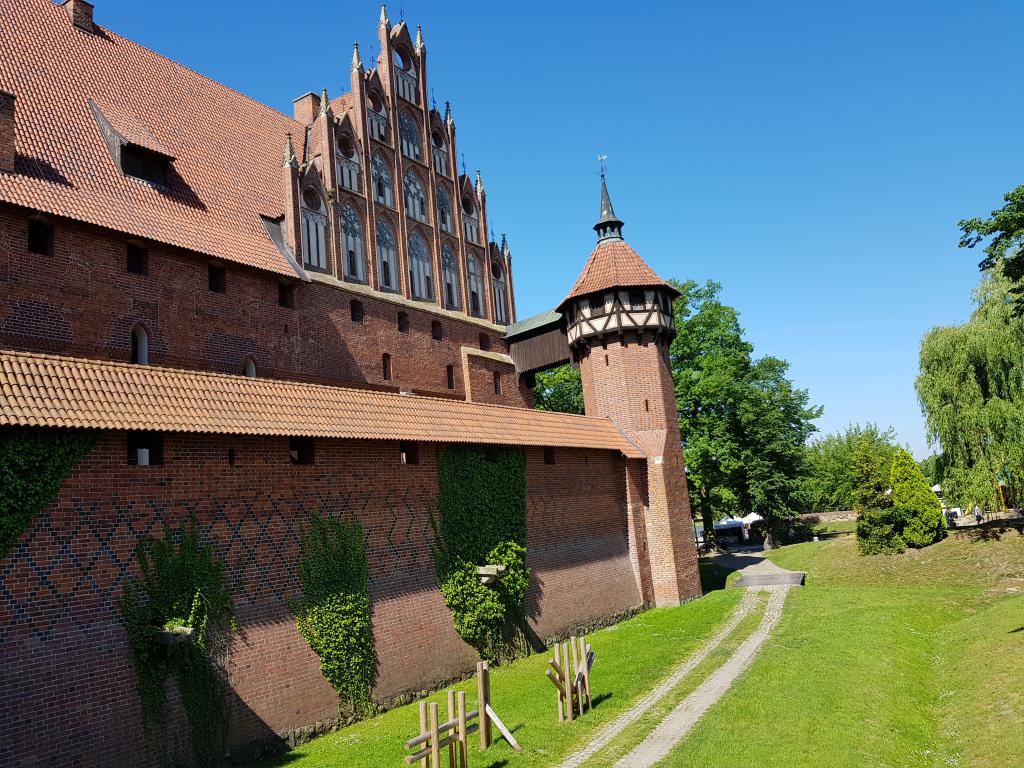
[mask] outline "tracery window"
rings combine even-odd
[[[426,242],[419,233],[413,232],[409,238],[409,266],[410,288],[412,294],[415,298],[426,299],[433,299],[432,259]]]
[[[460,305],[459,273],[454,249],[447,241],[442,247],[442,263],[444,283],[444,298],[446,309],[457,309]]]
[[[302,252],[305,265],[318,270],[327,270],[327,217],[324,210],[323,202],[315,189],[309,188],[304,191],[302,197]]]
[[[484,280],[482,262],[477,254],[470,252],[467,257],[467,267],[469,294],[469,309],[471,314],[475,316],[484,316]]]
[[[347,203],[341,208],[342,231],[342,245],[344,265],[344,273],[347,279],[362,282],[366,280],[366,273],[365,254],[363,242],[362,225],[359,215],[353,206]]]
[[[425,188],[418,174],[409,170],[405,175],[404,183],[406,212],[408,216],[422,222],[427,222],[427,198]]]
[[[378,268],[378,287],[382,290],[393,291],[397,289],[395,267],[397,259],[396,241],[391,226],[384,218],[377,220],[376,229]]]
[[[389,206],[393,206],[392,179],[388,161],[382,154],[378,153],[373,156],[373,168],[374,192],[377,202]]]
[[[437,207],[437,218],[438,224],[442,231],[449,233],[453,233],[453,220],[451,200],[447,192],[443,187],[439,186],[437,189],[436,203]]]
[[[405,156],[415,160],[421,160],[422,156],[422,146],[420,132],[415,120],[411,116],[408,111],[404,110],[399,114],[399,132],[402,152]]]

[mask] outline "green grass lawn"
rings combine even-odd
[[[816,524],[812,526],[812,532],[817,535],[853,534],[855,532],[856,520],[840,520]]]
[[[548,654],[538,654],[492,671],[492,705],[524,748],[518,755],[501,739],[485,754],[478,751],[479,740],[470,739],[470,764],[476,768],[507,766],[511,768],[538,768],[550,766],[584,744],[598,728],[612,720],[653,687],[714,634],[743,596],[740,590],[716,590],[699,600],[677,608],[654,610],[587,636],[597,655],[591,679],[595,708],[574,723],[558,725],[555,690],[545,676]],[[316,768],[355,766],[367,768],[400,766],[406,753],[402,743],[418,731],[418,704],[413,703],[324,736],[259,765]],[[471,709],[476,706],[475,681],[466,681],[453,688],[467,691],[467,704]],[[443,718],[445,694],[437,694],[426,700],[439,702]]]
[[[1013,535],[995,541],[956,536],[927,549],[896,556],[860,557],[853,538],[787,546],[768,555],[781,566],[808,572],[807,587],[792,591],[782,620],[757,662],[667,759],[664,766],[734,767],[805,766],[815,767],[1024,766],[1024,592],[1007,591],[1024,588],[1024,537]]]

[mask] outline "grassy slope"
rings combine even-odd
[[[786,766],[900,766],[1024,766],[1024,652],[1024,604],[1024,594],[1007,592],[1007,588],[1024,588],[1024,538],[1015,536],[992,542],[956,537],[927,549],[898,556],[859,557],[852,539],[795,545],[771,553],[771,559],[784,567],[808,571],[808,586],[792,593],[781,625],[753,668],[664,763],[673,766],[729,767]]]
[[[492,672],[492,705],[523,746],[523,753],[517,754],[500,739],[486,754],[478,752],[478,737],[471,737],[469,759],[474,768],[504,765],[514,768],[537,768],[549,765],[582,745],[597,728],[613,719],[651,688],[715,632],[741,598],[740,590],[717,591],[679,608],[653,610],[588,637],[597,655],[592,680],[595,708],[573,724],[557,724],[554,688],[544,675],[548,654],[535,655]],[[407,752],[401,744],[418,732],[418,704],[414,703],[317,739],[277,759],[265,761],[262,766],[295,766],[302,768],[399,766]],[[476,707],[475,682],[468,681],[453,687],[467,691],[468,706]],[[438,701],[444,718],[444,694],[436,694],[427,701]]]

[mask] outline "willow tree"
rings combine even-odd
[[[944,455],[943,497],[964,507],[979,504],[997,510],[1000,504],[998,486],[1001,481],[1011,484],[1024,478],[1024,318],[1014,312],[1013,283],[998,268],[984,275],[974,294],[976,307],[968,323],[959,326],[937,327],[926,334],[921,344],[920,373],[915,386],[924,413],[930,440],[941,445]]]

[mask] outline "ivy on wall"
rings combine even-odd
[[[165,527],[164,538],[142,537],[136,549],[140,577],[127,581],[121,603],[134,664],[147,734],[167,751],[166,734],[167,679],[174,675],[187,720],[193,761],[200,766],[221,765],[227,716],[226,662],[236,624],[233,605],[223,572],[223,561],[215,556],[213,547],[203,544],[194,519],[178,528]]]
[[[442,594],[452,614],[457,633],[486,659],[495,660],[512,657],[525,649],[521,627],[525,619],[524,604],[530,573],[526,565],[526,473],[525,454],[519,449],[487,451],[458,445],[438,452],[438,516],[435,522],[435,563]],[[505,570],[494,584],[486,585],[481,583],[476,571],[478,565],[505,565]]]
[[[95,444],[95,435],[89,432],[43,428],[6,428],[0,431],[0,560],[5,559],[19,537],[28,529],[35,517],[55,499],[67,475],[75,465],[91,451]]]
[[[361,525],[357,522],[346,523],[314,514],[301,535],[301,558],[297,572],[303,591],[302,600],[294,605],[298,630],[321,660],[322,673],[338,694],[343,708],[352,714],[365,715],[372,711],[371,693],[376,659],[370,623],[369,563]]]

